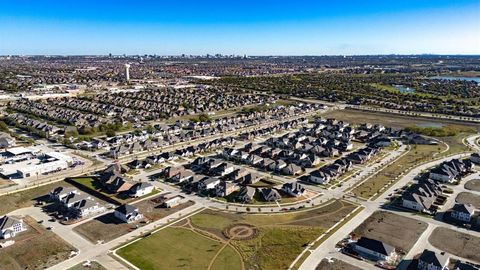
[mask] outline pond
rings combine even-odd
[[[480,77],[464,77],[446,76],[436,76],[434,77],[430,77],[430,79],[435,79],[452,80],[459,80],[474,81],[480,84]]]

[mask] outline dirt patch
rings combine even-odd
[[[11,240],[15,240],[14,244],[8,247],[0,249],[0,269],[16,270],[25,269],[46,269],[65,260],[69,257],[71,251],[76,250],[53,232],[47,230],[42,226],[37,223],[31,218],[27,216],[24,220],[28,227],[28,230],[19,234]]]
[[[159,206],[158,204],[153,201],[149,199],[150,200],[144,200],[138,203],[134,204],[144,216],[144,217],[150,221],[155,221],[165,217],[195,204],[191,201],[189,201],[172,208],[167,208]]]
[[[316,270],[361,270],[361,268],[356,267],[341,260],[335,259],[330,260],[332,261],[328,261],[327,259],[323,259],[320,263],[316,268]]]
[[[469,260],[476,261],[480,261],[480,238],[467,234],[459,232],[447,228],[439,227],[434,230],[429,238],[429,242],[438,249],[443,250],[454,255],[465,258]]]
[[[480,208],[480,196],[467,192],[460,192],[455,199],[456,202],[459,203],[466,204],[470,204],[474,206],[476,208]]]
[[[474,179],[469,181],[465,184],[465,188],[471,190],[476,191],[480,191],[480,179]]]
[[[363,236],[381,241],[392,246],[403,250],[407,252],[410,250],[424,230],[427,228],[427,224],[423,222],[384,211],[376,211],[352,232],[357,236]]]
[[[225,229],[223,232],[226,238],[234,240],[249,240],[254,238],[257,234],[257,229],[253,226],[249,224],[233,224],[233,225]]]

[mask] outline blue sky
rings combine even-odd
[[[389,54],[416,54],[425,53],[448,54],[480,54],[480,0],[399,0],[351,1],[347,0],[313,1],[298,0],[294,1],[249,0],[243,1],[154,1],[137,0],[96,1],[2,0],[0,4],[0,55],[13,54],[154,54],[160,55],[221,53],[225,54],[274,55]]]

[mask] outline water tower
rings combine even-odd
[[[128,82],[130,79],[129,72],[130,64],[125,64],[125,73],[126,81]]]

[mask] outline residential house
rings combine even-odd
[[[272,188],[263,188],[260,190],[264,200],[269,202],[282,200],[281,199],[281,197],[278,191]]]
[[[448,266],[450,262],[450,259],[448,254],[444,252],[440,253],[426,249],[422,252],[422,253],[418,259],[418,264],[417,269],[420,270],[449,270]]]
[[[241,177],[237,179],[239,183],[241,183],[245,185],[249,185],[254,184],[263,178],[262,177],[262,176],[256,173],[247,173],[247,174],[242,177]]]
[[[215,190],[217,198],[218,197],[225,197],[229,195],[238,190],[239,190],[239,186],[235,183],[224,181],[220,182],[216,187]]]
[[[4,239],[8,239],[14,237],[19,233],[27,230],[27,226],[24,224],[23,219],[5,215],[5,216],[1,217],[0,220],[0,238]]]
[[[309,181],[315,183],[322,184],[327,183],[331,180],[331,176],[325,172],[320,170],[314,170],[316,171],[312,171],[309,176]]]
[[[300,174],[303,170],[302,168],[292,163],[290,164],[289,164],[285,167],[281,169],[281,171],[283,174],[290,175],[296,175]]]
[[[471,153],[470,160],[470,161],[478,165],[480,165],[480,153],[473,153],[472,155]]]
[[[377,240],[365,237],[361,237],[353,246],[354,250],[358,252],[362,256],[368,257],[374,260],[385,261],[394,261],[396,257],[395,248],[389,245]]]
[[[459,221],[463,222],[468,223],[471,221],[472,217],[475,213],[475,207],[469,204],[466,204],[456,203],[452,209],[451,213],[451,217]]]
[[[215,189],[216,186],[220,183],[220,179],[212,177],[207,177],[199,182],[197,187],[198,187],[199,190],[208,190]]]
[[[100,204],[91,198],[87,198],[79,200],[78,200],[71,204],[69,208],[68,209],[70,215],[76,218],[82,218],[93,214],[98,213],[105,211],[105,207]]]
[[[135,206],[127,204],[125,204],[116,208],[114,212],[114,216],[124,222],[129,223],[137,221],[142,219],[144,217],[143,216]]]
[[[297,197],[305,195],[306,191],[306,190],[298,181],[294,181],[296,182],[286,183],[282,185],[282,190],[286,193],[294,197]]]
[[[141,197],[148,194],[152,193],[154,189],[154,186],[151,184],[147,182],[140,182],[138,183],[137,183],[132,186],[129,191],[129,195],[132,197]]]
[[[257,189],[247,186],[245,186],[241,188],[237,196],[236,197],[237,200],[244,203],[249,203],[253,200],[256,190]]]
[[[169,178],[169,180],[173,182],[180,183],[187,181],[190,181],[195,174],[193,171],[187,169],[185,170],[179,170],[176,174]]]
[[[172,208],[176,206],[177,206],[182,203],[185,199],[184,197],[180,195],[175,195],[177,196],[170,197],[166,197],[162,204],[163,207],[168,208]]]

